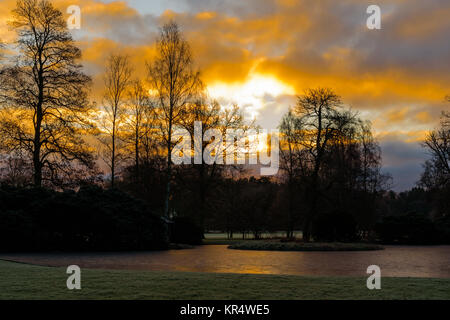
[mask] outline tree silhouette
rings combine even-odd
[[[103,157],[109,168],[111,173],[111,188],[114,188],[117,171],[117,165],[123,160],[123,156],[120,152],[122,148],[121,131],[125,120],[126,110],[126,100],[131,78],[132,70],[130,65],[128,56],[111,54],[108,59],[104,76],[104,84],[105,88],[103,109],[104,113],[100,119],[101,126],[105,134],[100,136],[100,140],[106,148],[106,152],[104,152]]]
[[[294,115],[292,108],[282,117],[279,127],[281,135],[280,144],[280,169],[284,172],[286,177],[285,182],[287,185],[288,210],[287,223],[287,238],[293,238],[294,224],[297,219],[294,210],[294,199],[296,196],[295,191],[298,180],[303,176],[305,176],[305,150],[302,146],[305,132],[302,128],[303,125],[301,119]]]
[[[173,145],[172,139],[174,126],[179,123],[186,107],[196,96],[201,86],[201,82],[199,77],[199,73],[193,69],[193,62],[190,47],[188,43],[183,37],[177,24],[173,22],[164,25],[160,31],[160,36],[157,43],[157,57],[153,62],[148,64],[149,81],[158,109],[158,120],[162,137],[166,146],[167,167],[166,172],[166,192],[164,210],[164,215],[169,216],[169,203],[171,192],[172,166],[172,160],[171,156]]]
[[[13,19],[9,24],[17,32],[18,38],[17,44],[18,52],[15,65],[6,68],[2,74],[3,91],[8,100],[2,106],[7,109],[8,117],[2,119],[0,128],[3,139],[2,146],[4,150],[21,152],[30,156],[33,166],[33,182],[35,186],[41,186],[43,182],[60,183],[65,176],[69,180],[74,180],[74,174],[84,167],[93,169],[93,158],[91,150],[83,142],[82,134],[91,126],[88,119],[90,109],[88,95],[91,79],[82,72],[82,66],[76,62],[81,58],[81,53],[74,43],[61,12],[53,7],[48,0],[19,0],[16,7],[12,12]]]
[[[204,134],[210,129],[218,129],[224,138],[228,129],[241,129],[243,134],[251,127],[245,123],[242,114],[237,106],[229,108],[222,108],[217,101],[208,99],[204,94],[193,103],[187,105],[180,123],[190,134],[192,153],[196,152],[202,160],[201,163],[195,163],[191,165],[179,167],[176,171],[178,180],[186,188],[190,191],[194,200],[194,206],[193,210],[196,215],[196,220],[199,225],[203,227],[208,212],[211,208],[207,206],[213,201],[209,196],[215,193],[217,183],[224,173],[225,169],[224,165],[218,164],[216,161],[209,165],[203,162],[203,157],[209,144],[214,145],[214,141],[203,141]],[[221,154],[225,159],[226,153],[234,151],[232,147],[229,148],[221,146],[222,153],[213,154],[216,160]],[[195,122],[201,122],[201,131],[196,133],[194,129]],[[182,178],[182,176],[188,176],[190,179]]]
[[[132,151],[131,151],[134,155],[134,174],[136,181],[139,179],[139,165],[141,161],[141,150],[143,147],[143,142],[149,139],[153,139],[153,130],[155,114],[153,105],[150,102],[148,93],[145,89],[142,81],[136,79],[131,82],[128,94],[128,120],[126,125],[128,133],[128,141]]]
[[[308,179],[310,190],[309,188],[311,202],[309,211],[305,217],[303,229],[303,237],[305,241],[309,241],[310,237],[312,222],[313,218],[317,211],[317,206],[320,192],[319,187],[319,173],[322,168],[326,151],[333,137],[338,129],[339,110],[342,104],[339,96],[334,93],[331,89],[325,88],[319,88],[317,89],[310,89],[306,91],[304,95],[298,97],[297,104],[294,109],[296,115],[300,117],[303,124],[303,129],[306,135],[302,141],[304,149],[305,147],[311,159],[312,171]]]
[[[449,193],[450,191],[450,112],[442,112],[441,122],[440,127],[428,133],[426,138],[422,145],[427,149],[432,159],[427,160],[424,165],[424,171],[421,176],[419,183],[419,186],[423,187],[433,195],[436,216],[448,216],[450,209]]]
[[[440,181],[435,181],[436,184],[445,184],[449,182],[450,176],[450,112],[443,112],[442,115],[440,128],[429,132],[424,142],[424,146],[429,150],[432,156],[433,165],[439,170],[442,175],[440,178]]]
[[[338,215],[347,217],[349,222],[354,218],[361,229],[367,230],[374,221],[376,214],[376,202],[383,192],[387,179],[380,171],[381,165],[380,148],[371,133],[370,123],[360,120],[355,112],[343,107],[340,98],[330,89],[308,89],[298,100],[297,105],[283,117],[279,126],[281,134],[280,148],[282,176],[285,183],[287,202],[287,236],[291,238],[296,222],[302,220],[303,240],[310,241],[312,229],[317,236],[324,235],[323,230],[316,227],[330,217]],[[355,210],[364,204],[361,213]]]

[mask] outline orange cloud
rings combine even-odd
[[[429,11],[418,11],[414,14],[407,17],[407,19],[401,21],[397,26],[396,32],[402,37],[409,38],[421,38],[426,37],[440,31],[444,26],[448,30],[450,27],[450,21],[448,18],[450,15],[450,7],[439,7]]]
[[[390,122],[401,122],[405,120],[407,114],[409,109],[408,107],[405,107],[400,110],[393,110],[389,112],[388,111],[387,117]]]
[[[423,123],[430,123],[432,121],[432,117],[431,116],[428,112],[424,111],[422,112],[420,112],[415,115],[415,119],[420,122]]]
[[[128,5],[126,1],[115,1],[106,4],[98,0],[54,0],[55,5],[64,12],[67,5],[78,4],[82,9],[82,30],[74,33],[83,52],[83,61],[87,69],[95,78],[95,93],[101,90],[101,73],[107,56],[114,52],[127,53],[131,58],[137,77],[146,78],[145,62],[153,60],[154,46],[158,26],[171,18],[179,23],[191,45],[196,64],[202,71],[203,80],[208,84],[229,85],[230,89],[246,85],[255,73],[271,78],[299,93],[310,87],[331,87],[353,108],[367,111],[372,119],[382,110],[377,130],[389,129],[395,131],[394,125],[402,125],[414,132],[417,125],[428,125],[436,119],[435,109],[444,107],[442,100],[445,95],[449,94],[450,78],[448,71],[448,38],[441,38],[443,32],[448,29],[450,4],[440,4],[436,1],[423,2],[418,0],[379,0],[383,14],[382,31],[366,31],[364,17],[366,6],[357,0],[337,1],[256,0],[230,2],[226,8],[205,4],[193,6],[191,11],[179,12],[167,10],[160,16],[145,15]],[[0,5],[0,38],[11,40],[11,32],[6,29],[5,24],[15,0],[1,0]],[[287,109],[288,105],[275,108],[280,116]],[[273,115],[273,127],[279,120]]]

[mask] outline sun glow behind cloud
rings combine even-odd
[[[264,75],[252,72],[244,83],[232,83],[220,82],[218,81],[208,85],[208,91],[212,98],[216,99],[227,106],[236,104],[243,109],[247,119],[257,119],[268,98],[274,98],[283,95],[291,95],[295,94],[295,90],[290,86],[270,75]]]
[[[393,161],[389,154],[397,150],[412,150],[418,154],[414,166],[402,180],[399,189],[412,184],[422,170],[421,165],[425,159],[419,142],[427,131],[437,126],[441,110],[448,110],[449,106],[444,97],[450,93],[449,57],[450,47],[448,40],[450,2],[446,0],[379,0],[383,15],[382,30],[373,31],[365,28],[365,16],[367,4],[358,0],[337,1],[257,0],[228,0],[225,5],[222,0],[151,0],[51,0],[67,18],[66,9],[69,5],[79,5],[82,10],[81,30],[73,30],[73,35],[83,53],[82,63],[87,73],[93,76],[92,96],[94,101],[101,101],[103,86],[102,71],[108,54],[121,52],[130,55],[137,76],[145,80],[147,76],[145,64],[152,61],[159,26],[170,19],[179,23],[192,48],[194,59],[200,70],[211,97],[217,99],[222,106],[228,107],[235,103],[244,111],[247,119],[256,118],[258,124],[267,129],[276,128],[282,115],[295,103],[297,94],[301,95],[306,88],[329,87],[342,97],[345,104],[360,112],[361,116],[372,121],[374,132],[381,142],[385,167],[395,175],[402,169],[400,162],[410,159],[407,152],[395,153],[400,160]],[[0,0],[0,41],[11,42],[16,37],[6,23],[17,0]]]

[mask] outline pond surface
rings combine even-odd
[[[380,265],[382,276],[413,277],[433,277],[450,278],[450,246],[386,246],[386,250],[374,251],[344,252],[287,252],[265,251],[235,250],[227,249],[226,245],[206,245],[196,247],[192,249],[149,252],[104,253],[64,253],[0,254],[0,259],[10,260],[48,266],[61,266],[66,267],[72,264],[78,265],[82,268],[115,269],[161,271],[177,271],[200,272],[233,273],[274,274],[356,276],[367,276],[366,270],[369,265]]]

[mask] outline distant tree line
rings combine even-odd
[[[175,127],[183,127],[189,132],[192,146],[203,155],[210,141],[195,142],[194,121],[202,121],[202,135],[209,129],[219,129],[223,134],[229,129],[260,130],[253,122],[246,122],[239,107],[226,108],[209,97],[194,62],[189,44],[175,22],[164,24],[155,45],[157,56],[145,65],[147,77],[138,79],[128,56],[120,53],[112,53],[105,63],[102,102],[98,105],[93,102],[91,90],[92,81],[80,64],[81,52],[74,42],[61,12],[46,0],[18,0],[10,26],[18,33],[12,56],[0,58],[0,179],[1,187],[0,206],[4,237],[20,235],[33,242],[19,226],[28,226],[37,239],[35,249],[52,248],[51,241],[67,244],[67,248],[105,249],[109,240],[114,248],[130,249],[164,248],[168,241],[199,243],[205,231],[214,230],[226,232],[231,239],[236,233],[260,238],[263,233],[284,230],[287,238],[294,238],[294,230],[302,230],[304,241],[357,241],[362,240],[409,241],[407,227],[412,214],[418,215],[434,228],[440,225],[439,235],[448,232],[449,192],[449,114],[444,114],[441,128],[430,133],[423,145],[432,153],[416,190],[399,194],[389,192],[391,177],[381,172],[381,150],[373,135],[370,123],[345,106],[338,95],[330,88],[310,89],[298,96],[297,102],[283,117],[280,123],[280,172],[274,177],[253,177],[251,166],[212,164],[172,165]],[[81,219],[69,231],[61,221],[69,213]],[[421,202],[414,206],[407,200],[417,193]],[[164,239],[164,230],[169,230],[172,239]],[[101,227],[103,219],[109,223]]]
[[[423,146],[429,153],[430,159],[423,164],[424,170],[415,188],[398,194],[390,192],[385,195],[383,205],[385,214],[376,226],[377,232],[384,241],[398,243],[450,243],[450,125],[450,112],[442,112],[440,127],[428,133]],[[450,102],[449,97],[446,102]]]

